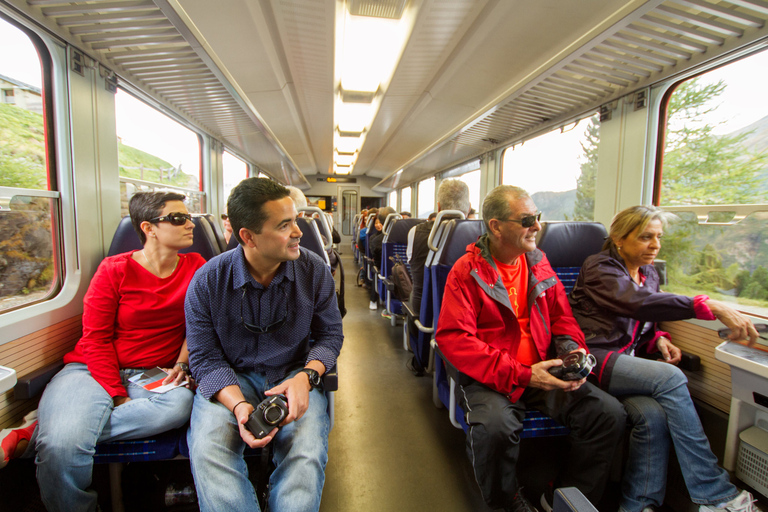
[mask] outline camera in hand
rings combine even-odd
[[[266,398],[257,406],[251,414],[245,426],[257,439],[261,439],[265,437],[276,427],[282,422],[289,413],[287,400],[284,395],[275,395]]]
[[[580,380],[588,376],[592,369],[596,364],[596,358],[591,354],[586,355],[580,351],[571,353],[562,358],[564,364],[552,367],[547,371],[555,377],[561,380],[568,381]]]

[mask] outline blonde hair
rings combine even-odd
[[[643,231],[649,223],[654,220],[660,220],[664,229],[675,216],[671,212],[666,212],[655,206],[641,205],[637,205],[623,210],[614,216],[610,226],[609,235],[601,249],[605,250],[616,246],[616,240],[622,240],[639,227],[639,231]]]

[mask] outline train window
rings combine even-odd
[[[532,197],[538,209],[542,211],[544,220],[594,220],[594,192],[597,173],[599,134],[599,119],[596,113],[589,118],[552,131],[508,148],[504,152],[502,162],[502,184],[514,185],[525,189]]]
[[[200,184],[200,137],[194,132],[118,87],[115,98],[118,145],[118,159],[122,205],[122,215],[128,215],[127,205],[130,198],[136,191],[167,190],[179,192],[187,196],[187,207],[191,213],[201,213],[204,209],[204,198]]]
[[[666,231],[660,257],[667,261],[668,290],[689,295],[705,293],[714,298],[737,302],[742,310],[764,316],[768,315],[768,158],[768,107],[764,100],[764,84],[768,76],[768,50],[678,83],[666,96],[661,119],[666,119],[661,162],[656,181],[656,204],[677,214],[681,221],[672,223]]]
[[[394,190],[389,193],[388,198],[388,206],[389,206],[393,207],[396,211],[400,211],[398,210],[397,197],[397,192],[398,191]]]
[[[43,105],[47,96],[44,88],[50,87],[51,80],[44,76],[42,63],[51,59],[42,42],[35,42],[22,30],[0,18],[0,47],[9,51],[0,52],[0,187],[0,312],[5,312],[50,298],[58,291],[61,278],[61,266],[58,258],[59,238],[57,213],[60,208],[58,191],[53,190],[49,169],[54,167],[51,161],[53,138],[45,126],[52,126],[46,120]]]
[[[481,169],[476,170],[461,175],[456,178],[466,183],[469,189],[470,205],[478,213],[477,218],[479,218],[481,210],[480,197],[481,175]]]
[[[417,186],[417,204],[418,218],[427,218],[435,209],[435,185],[436,179],[432,177],[419,182]]]
[[[400,189],[400,204],[401,209],[407,211],[411,211],[412,190],[410,186]]]
[[[222,155],[223,173],[223,190],[225,202],[231,191],[239,182],[248,177],[248,164],[231,153],[225,150]]]

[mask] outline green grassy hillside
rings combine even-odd
[[[0,186],[36,189],[47,189],[47,181],[45,165],[45,142],[42,115],[28,111],[11,104],[0,104]],[[161,182],[158,169],[170,169],[171,164],[158,157],[118,142],[118,163],[121,176],[155,182]],[[197,189],[196,178],[180,172],[169,181],[165,172],[162,183]],[[142,165],[144,169],[143,179],[141,169]]]

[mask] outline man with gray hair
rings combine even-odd
[[[308,203],[307,199],[303,192],[298,188],[294,186],[286,186],[285,188],[289,191],[289,195],[294,202],[297,209],[300,208],[307,207]]]
[[[410,299],[410,308],[417,319],[420,312],[425,262],[429,252],[427,241],[434,221],[427,221],[416,226],[410,230],[408,253],[413,286]],[[437,198],[437,205],[438,211],[445,210],[457,210],[467,215],[470,209],[469,189],[465,182],[456,179],[442,180],[438,189]],[[413,320],[409,316],[409,328],[412,335],[417,337],[418,333]],[[412,363],[414,370],[418,373],[422,373],[423,369],[415,357]]]
[[[587,348],[583,334],[572,314],[564,288],[544,255],[536,246],[536,233],[541,229],[539,212],[528,193],[518,187],[500,186],[490,192],[483,204],[483,219],[487,230],[454,265],[448,276],[435,338],[446,359],[462,373],[458,394],[468,427],[466,448],[484,499],[491,508],[529,512],[537,510],[521,494],[516,475],[520,435],[526,408],[532,406],[570,429],[570,450],[564,457],[564,468],[555,480],[555,487],[577,487],[596,505],[601,498],[611,467],[615,447],[620,444],[626,422],[626,414],[618,400],[585,380],[588,370],[561,379],[548,371],[563,364],[563,358],[586,360]],[[542,509],[552,511],[552,492],[550,488],[541,498]]]

